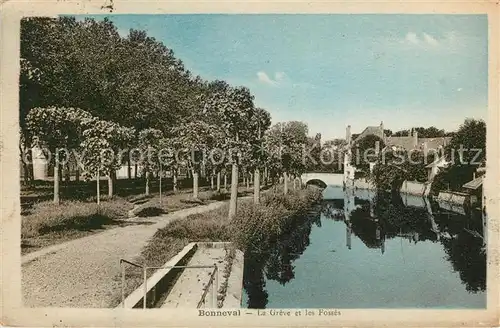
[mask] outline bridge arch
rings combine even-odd
[[[304,185],[310,184],[314,184],[319,186],[323,186],[324,189],[327,186],[343,186],[344,179],[343,174],[333,173],[311,172],[302,174],[301,179]]]
[[[321,188],[326,188],[327,186],[327,185],[323,180],[317,179],[311,179],[304,183],[307,185],[313,185],[317,186]]]

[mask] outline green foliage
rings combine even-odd
[[[78,147],[82,139],[83,131],[90,126],[94,124],[94,118],[87,112],[77,108],[50,107],[48,108],[35,108],[30,111],[26,118],[26,127],[30,135],[34,137],[37,144],[42,147],[47,147],[52,153],[58,148],[62,148],[73,149]]]
[[[420,127],[414,128],[414,130],[418,133],[418,137],[421,138],[432,138],[443,137],[447,135],[447,134],[444,129],[439,129],[433,126],[432,126],[428,128]],[[402,130],[394,133],[393,136],[408,136],[410,135],[410,131],[408,130]]]
[[[303,160],[303,151],[308,141],[308,128],[305,123],[297,121],[291,121],[274,124],[269,130],[265,137],[264,146],[269,155],[268,160],[268,168],[278,176],[285,172],[291,174],[298,175],[306,171],[306,164]]]
[[[440,171],[434,179],[431,192],[434,194],[438,194],[440,190],[447,190],[460,191],[463,185],[472,179],[477,168],[485,163],[486,157],[486,123],[482,120],[466,119],[457,132],[454,133],[451,141],[445,150],[447,160],[451,161],[451,165],[447,168]],[[462,153],[462,158],[460,158],[460,152]],[[465,149],[461,152],[460,149]]]
[[[138,145],[143,155],[143,159],[141,163],[144,169],[148,171],[158,171],[160,167],[160,156],[159,152],[161,143],[163,136],[162,131],[152,128],[148,128],[139,132],[138,137]],[[131,135],[128,136],[131,137]]]
[[[409,152],[402,150],[395,151],[386,151],[381,157],[379,162],[374,166],[372,174],[367,178],[381,190],[398,190],[403,182],[404,180],[410,181],[427,182],[429,176],[425,165],[432,163],[434,159],[434,155],[430,154],[426,157],[423,151],[413,151]]]
[[[93,122],[92,126],[83,132],[83,139],[81,146],[85,152],[85,156],[81,156],[85,171],[86,178],[88,179],[96,175],[97,171],[104,174],[110,174],[121,167],[121,160],[115,157],[118,153],[120,149],[127,148],[128,144],[135,139],[135,129],[124,127],[116,123],[102,120],[98,120]]]
[[[476,166],[466,165],[460,165],[456,164],[458,165],[453,165],[440,171],[435,177],[431,188],[431,194],[438,195],[439,191],[444,190],[461,191],[463,185],[471,180],[476,169]]]
[[[466,119],[459,129],[454,135],[450,143],[447,148],[448,159],[451,159],[453,151],[454,161],[459,162],[459,150],[461,147],[467,151],[463,151],[463,163],[473,166],[479,166],[480,163],[486,159],[486,123],[482,120]],[[476,156],[479,150],[479,156]]]
[[[203,87],[203,81],[190,75],[170,49],[148,36],[142,31],[131,30],[127,37],[120,37],[114,24],[108,19],[97,21],[88,18],[83,21],[78,21],[73,17],[54,18],[24,18],[21,23],[21,57],[23,62],[21,76],[21,122],[32,107],[62,106],[83,108],[101,119],[113,121],[125,126],[133,126],[138,129],[149,127],[168,129],[171,124],[196,105],[197,92],[191,92]]]
[[[154,262],[158,255],[164,252],[169,252],[170,245],[176,245],[178,241],[186,242],[191,241],[233,241],[241,250],[256,251],[266,248],[277,238],[290,229],[296,217],[305,211],[314,203],[320,200],[322,196],[320,189],[311,188],[302,190],[292,191],[287,195],[275,194],[263,194],[261,205],[255,205],[250,202],[242,202],[238,216],[232,221],[227,218],[227,208],[223,207],[206,213],[194,214],[183,220],[177,220],[157,231],[143,253],[146,263]]]
[[[132,204],[120,199],[103,201],[100,205],[77,201],[67,202],[62,202],[59,206],[49,202],[42,202],[34,205],[29,215],[23,217],[21,223],[21,234],[22,238],[30,238],[61,231],[101,229],[104,225],[119,224],[118,220],[125,219]]]
[[[379,159],[382,149],[386,146],[383,140],[377,136],[373,135],[369,135],[356,142],[352,147],[352,151],[351,164],[356,167],[364,171],[368,171],[371,163],[375,162]],[[376,147],[378,142],[378,148]]]

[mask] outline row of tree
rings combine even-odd
[[[72,156],[81,166],[87,179],[94,178],[99,182],[101,176],[108,177],[108,194],[112,197],[116,170],[133,159],[127,150],[136,148],[149,159],[141,162],[145,180],[145,193],[149,194],[149,180],[152,174],[161,177],[163,171],[170,170],[174,173],[174,189],[178,166],[187,166],[193,175],[193,197],[198,197],[198,178],[202,168],[220,182],[220,172],[230,166],[232,172],[230,217],[235,216],[239,170],[254,173],[255,202],[259,202],[260,174],[264,169],[272,179],[281,177],[285,183],[284,192],[288,190],[289,175],[297,176],[307,169],[302,158],[303,145],[308,142],[307,124],[294,121],[271,125],[271,117],[267,111],[254,105],[254,97],[247,87],[234,87],[223,81],[207,81],[191,74],[166,46],[141,31],[131,30],[127,37],[121,37],[110,20],[97,21],[90,19],[79,21],[72,17],[55,18],[25,18],[21,24],[21,58],[20,99],[21,153],[29,152],[34,144],[49,150],[54,160],[54,202],[59,203],[59,182],[61,154],[57,149],[66,148],[72,152],[63,156]],[[161,148],[184,154],[180,157],[159,152]],[[29,165],[24,161],[25,179],[33,176]],[[208,161],[203,154],[213,154]]]

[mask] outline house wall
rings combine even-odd
[[[423,196],[425,195],[428,188],[428,186],[426,183],[422,183],[414,181],[404,181],[400,190],[400,192],[409,194],[414,195]]]
[[[354,182],[354,187],[358,188],[359,189],[366,189],[368,190],[375,189],[375,187],[365,179],[363,178],[359,179],[355,179]]]
[[[467,204],[469,201],[469,195],[462,193],[447,191],[441,191],[438,196],[438,198],[437,198],[439,202],[444,202],[453,204],[462,205]]]

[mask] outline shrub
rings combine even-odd
[[[164,209],[156,206],[146,206],[148,207],[143,207],[136,211],[135,214],[138,217],[147,217],[158,216],[162,214],[166,213]]]
[[[56,205],[51,202],[42,202],[35,204],[28,215],[22,218],[21,233],[22,238],[26,238],[35,237],[53,232],[72,230],[87,230],[100,229],[104,225],[116,223],[116,220],[126,219],[130,205],[125,200],[118,199],[103,202],[98,206],[97,204],[77,201],[62,202],[60,205]]]

